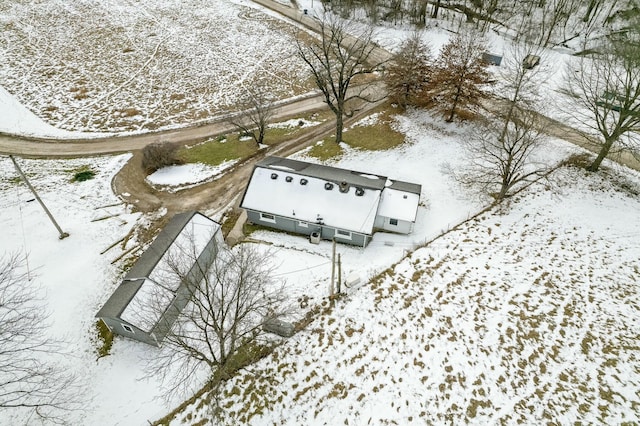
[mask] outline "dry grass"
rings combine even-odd
[[[37,114],[53,125],[74,130],[115,131],[152,130],[167,126],[205,120],[217,114],[234,111],[242,87],[265,87],[279,100],[307,92],[314,87],[305,72],[306,66],[295,55],[295,35],[298,30],[292,25],[251,8],[235,5],[230,10],[228,2],[197,3],[165,2],[160,6],[119,1],[100,7],[78,0],[68,0],[62,9],[54,2],[31,4],[10,1],[2,11],[7,21],[3,34],[7,47],[0,69],[1,84]],[[15,25],[14,22],[30,22],[30,26]],[[247,34],[254,34],[249,44]]]

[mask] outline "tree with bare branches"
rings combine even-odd
[[[538,89],[549,75],[546,57],[541,47],[524,43],[521,43],[512,47],[504,57],[499,73],[496,91],[501,97],[503,101],[494,103],[496,109],[490,111],[503,121],[501,135],[506,133],[509,123],[515,119],[518,112],[523,110],[538,111],[542,102]],[[541,64],[531,67],[526,61],[531,57],[537,57]]]
[[[235,354],[257,342],[263,334],[263,324],[285,315],[284,293],[280,284],[272,277],[274,267],[271,262],[271,252],[247,243],[229,248],[220,243],[217,247],[217,253],[211,262],[202,262],[201,255],[190,248],[176,251],[166,263],[167,270],[160,274],[167,280],[178,280],[186,283],[188,303],[178,316],[172,328],[163,341],[161,352],[150,361],[148,371],[151,375],[162,378],[167,388],[167,395],[186,390],[200,373],[212,377],[217,372],[226,371]],[[163,297],[162,283],[158,283],[157,302]],[[201,271],[195,274],[186,272],[193,264]],[[162,303],[153,303],[153,297],[148,309],[157,309]],[[195,279],[202,275],[202,280]]]
[[[263,144],[267,128],[273,116],[274,110],[273,102],[265,92],[260,90],[249,90],[242,101],[240,103],[241,111],[238,115],[233,117],[230,121],[238,130],[240,134],[250,136],[255,142],[258,148]]]
[[[76,378],[59,367],[54,361],[56,355],[60,355],[60,349],[54,342],[47,338],[46,312],[38,295],[38,288],[34,286],[26,270],[26,257],[18,254],[0,256],[0,409],[20,412],[32,421],[39,419],[44,423],[63,423],[68,412],[79,408],[79,401],[74,393]]]
[[[548,168],[544,163],[535,163],[535,154],[539,149],[543,140],[541,132],[536,125],[536,114],[528,111],[518,111],[508,123],[493,119],[483,119],[479,124],[473,136],[465,144],[470,162],[468,167],[459,175],[462,182],[478,188],[498,201],[502,201],[517,189],[545,175]]]
[[[488,64],[482,60],[482,54],[487,50],[485,41],[476,33],[469,31],[462,31],[457,34],[444,46],[436,62],[428,87],[429,96],[437,98],[436,108],[442,110],[445,114],[447,122],[451,122],[456,115],[460,116],[461,112],[473,109],[479,105],[480,99],[486,96],[484,86],[489,82]]]
[[[574,120],[592,130],[598,137],[599,152],[587,170],[594,172],[598,170],[602,162],[609,154],[625,150],[639,157],[640,152],[640,48],[638,48],[639,39],[628,41],[622,40],[601,48],[590,57],[582,57],[567,68],[564,91],[570,96],[572,104],[567,110],[572,111],[571,116]]]
[[[398,52],[390,63],[386,70],[385,79],[389,93],[389,99],[404,108],[410,105],[417,105],[421,99],[424,99],[423,91],[429,81],[432,70],[433,59],[430,46],[422,40],[420,32],[414,32],[411,36],[402,43]]]
[[[374,79],[363,78],[381,69],[383,65],[387,62],[387,58],[380,58],[376,54],[372,27],[361,31],[336,18],[325,17],[319,24],[320,39],[313,39],[308,42],[300,34],[297,39],[297,48],[299,57],[308,65],[315,83],[324,96],[324,101],[336,117],[336,143],[342,142],[343,124],[344,118],[352,116],[357,110],[357,102],[375,102],[383,98],[370,91]]]
[[[541,49],[533,46],[520,45],[511,49],[504,59],[498,91],[505,98],[491,103],[492,109],[489,113],[489,117],[479,123],[473,137],[465,143],[470,163],[468,168],[462,174],[462,180],[493,196],[496,200],[501,201],[516,190],[546,174],[549,168],[545,163],[536,161],[536,155],[545,142],[542,132],[536,120],[538,105],[540,100],[536,88],[547,75],[546,69],[541,66],[530,68],[524,65],[528,55],[541,55]]]

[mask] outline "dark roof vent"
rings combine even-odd
[[[277,179],[278,175],[276,173],[272,173],[270,177],[274,180]]]
[[[365,192],[363,188],[357,187],[355,192],[356,196],[363,196]]]
[[[308,180],[303,178],[304,179],[300,179],[300,185],[304,185],[303,186],[307,184],[308,182]]]
[[[285,180],[287,181],[285,182],[292,182],[293,178],[290,176],[286,176]]]
[[[341,183],[340,181],[339,188],[340,192],[344,193],[348,192],[348,188],[349,188],[348,184],[346,181],[342,181]]]
[[[324,188],[327,190],[332,190],[334,186],[334,184],[330,182],[326,182],[324,185]]]

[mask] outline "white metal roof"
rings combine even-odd
[[[420,194],[418,194],[394,189],[387,187],[382,191],[380,204],[378,210],[378,215],[382,216],[411,222],[415,221],[416,217]]]
[[[158,284],[153,281],[145,278],[142,284],[137,292],[120,316],[120,318],[148,333],[152,330],[175,297],[175,292]]]
[[[359,187],[349,186],[347,192],[341,192],[337,183],[315,177],[296,174],[293,170],[276,170],[260,167],[256,167],[247,188],[242,204],[242,208],[254,210],[308,222],[317,222],[320,217],[325,225],[358,233],[371,234],[380,199],[380,189],[360,188],[363,192],[361,196],[355,195]],[[325,184],[332,184],[333,188],[329,190],[325,189]],[[306,180],[306,185],[301,184],[302,179]],[[276,175],[275,179],[271,178],[272,173]]]

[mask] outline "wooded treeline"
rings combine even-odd
[[[564,44],[570,40],[598,31],[604,26],[609,26],[616,31],[624,31],[625,23],[631,16],[640,14],[640,3],[636,0],[322,0],[325,9],[337,13],[344,18],[367,20],[373,23],[388,22],[392,24],[412,24],[420,27],[428,24],[428,19],[439,19],[453,23],[462,21],[475,24],[480,31],[487,31],[493,24],[512,31],[515,38],[521,38],[544,47]]]

